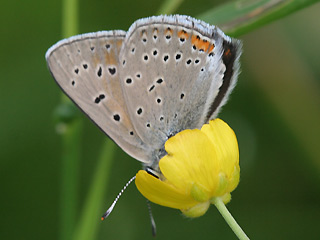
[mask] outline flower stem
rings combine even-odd
[[[247,236],[230,213],[223,202],[221,198],[217,197],[213,199],[214,206],[215,205],[220,213],[233,231],[240,240],[249,240],[248,236]]]
[[[104,211],[104,197],[111,179],[110,178],[111,166],[113,161],[114,155],[116,148],[116,144],[112,140],[108,139],[102,146],[96,169],[87,195],[85,203],[80,215],[79,220],[74,233],[73,239],[77,240],[96,239],[101,223],[99,220],[101,215]]]
[[[78,0],[63,0],[62,4],[62,34],[64,38],[65,38],[78,34]]]
[[[59,127],[65,130],[58,132],[61,134],[62,142],[62,149],[61,158],[62,162],[61,171],[61,196],[60,203],[61,207],[60,218],[60,233],[59,240],[66,240],[71,239],[76,223],[76,218],[78,209],[79,189],[79,177],[81,149],[83,122],[79,117],[75,117],[74,111],[70,107],[70,100],[68,100],[66,96],[62,95],[61,102],[56,111],[58,123],[57,124],[57,130]],[[78,29],[77,25],[78,21],[78,0],[63,0],[62,4],[62,37],[65,38],[77,33]],[[66,121],[65,115],[67,117],[68,121]],[[73,118],[68,118],[70,115]]]
[[[167,1],[163,1],[163,3],[160,8],[157,12],[158,16],[160,14],[172,14],[177,10],[184,0],[165,0]]]

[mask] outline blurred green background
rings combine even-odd
[[[239,187],[232,193],[233,199],[227,207],[251,239],[320,239],[320,183],[320,23],[319,18],[320,4],[316,4],[240,37],[245,45],[242,60],[242,70],[237,87],[220,115],[236,132],[240,147],[241,180]],[[61,92],[49,73],[44,56],[47,49],[61,38],[62,2],[53,0],[49,1],[34,0],[22,1],[1,0],[0,13],[0,111],[0,181],[1,187],[0,210],[0,239],[61,239],[61,201],[62,169],[61,154],[62,148],[61,137],[56,133],[53,113],[61,99]],[[134,20],[156,14],[162,1],[128,1],[93,0],[79,2],[79,34],[101,30],[120,29],[127,30]],[[203,217],[196,219],[186,219],[177,211],[152,204],[154,216],[158,227],[158,239],[237,239],[213,205]],[[99,229],[94,239],[152,239],[149,218],[145,200],[132,184],[127,190],[108,219],[102,223],[98,217],[87,221],[92,222],[98,221]],[[89,190],[102,146],[106,140],[105,135],[82,114],[84,125],[81,144],[81,157],[79,161],[79,193],[74,204],[78,208],[75,218],[79,219]],[[99,210],[101,214],[107,209],[123,186],[142,166],[117,148],[110,174],[105,176],[109,184],[103,199],[105,206]],[[195,16],[218,5],[219,1],[197,0],[187,0],[178,8],[177,13]]]

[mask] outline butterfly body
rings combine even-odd
[[[239,71],[239,59],[241,52],[241,45],[240,41],[227,37],[220,29],[187,16],[173,15],[175,16],[160,16],[147,18],[136,21],[127,32],[121,31],[105,31],[80,35],[59,42],[48,50],[46,57],[50,71],[59,85],[68,96],[111,138],[126,152],[149,167],[158,170],[158,161],[165,155],[164,144],[168,138],[185,129],[191,129],[200,128],[203,124],[216,117],[220,109],[224,105],[236,82]]]

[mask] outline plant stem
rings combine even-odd
[[[214,206],[215,205],[220,213],[233,231],[240,240],[250,240],[238,224],[230,213],[221,199],[222,198],[217,197],[213,199]]]
[[[58,125],[64,129],[61,133],[62,141],[62,150],[61,159],[62,163],[61,172],[61,187],[60,210],[61,208],[60,217],[60,240],[68,240],[72,237],[76,222],[78,202],[79,165],[80,155],[80,148],[82,136],[82,121],[79,117],[74,118],[69,121],[64,121],[62,116],[58,116]],[[62,27],[62,37],[65,38],[75,34],[78,32],[77,24],[78,20],[78,7],[77,0],[63,0]],[[58,108],[64,107],[71,101],[64,95],[62,94],[60,106]]]
[[[160,7],[158,11],[157,10],[157,15],[162,14],[173,14],[178,8],[182,3],[185,0],[166,0]]]
[[[78,0],[63,0],[62,11],[62,36],[65,38],[78,34]]]
[[[89,192],[82,211],[81,210],[81,215],[75,231],[74,237],[73,239],[77,240],[96,239],[98,227],[101,223],[100,218],[103,213],[105,209],[103,202],[104,197],[109,181],[110,177],[110,173],[112,161],[116,147],[115,143],[109,139],[103,144],[96,169]]]
[[[80,147],[82,132],[82,122],[80,119],[76,119],[70,125],[64,126],[68,129],[66,129],[62,136],[62,154],[61,159],[62,163],[62,169],[61,173],[62,177],[61,182],[61,187],[60,210],[61,208],[60,217],[61,217],[60,222],[60,240],[66,240],[70,239],[73,233],[74,228],[76,221],[78,202],[78,189],[79,171]]]

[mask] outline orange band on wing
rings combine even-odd
[[[188,39],[189,38],[189,34],[184,30],[182,30],[178,32],[178,37],[182,39]]]
[[[213,49],[214,48],[214,44],[210,44],[210,42],[209,41],[205,39],[201,39],[199,35],[192,35],[191,40],[191,41],[194,46],[200,50],[206,51],[209,50],[208,52],[210,53]]]

